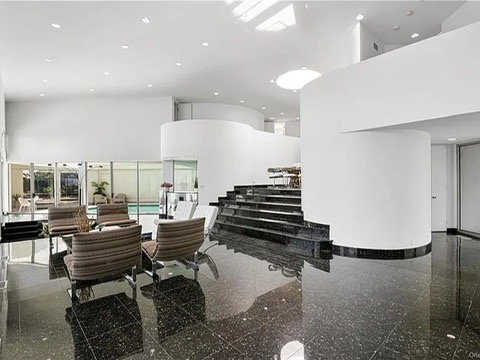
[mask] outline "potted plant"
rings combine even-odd
[[[194,181],[194,185],[193,186],[196,191],[198,188],[198,177],[195,177]]]
[[[19,206],[19,198],[23,197],[19,194],[13,194],[12,197],[12,210],[13,212],[17,210],[18,210]]]
[[[109,183],[105,181],[98,182],[91,181],[91,186],[95,189],[93,195],[102,195],[107,196],[106,191],[106,186],[110,185],[109,184]]]

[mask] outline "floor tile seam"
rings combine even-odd
[[[156,337],[148,331],[149,330],[142,325],[142,327],[149,335],[160,347],[166,351],[166,350],[162,345],[162,343],[165,342],[172,337],[181,334],[186,331],[195,326],[200,325],[204,326],[205,327],[209,330],[211,331],[205,324],[188,314],[191,318],[192,317],[195,321],[192,325],[185,328],[180,331],[177,332],[168,336],[161,341],[163,342],[158,341]],[[218,334],[214,333],[216,336],[220,336]],[[173,357],[169,354],[169,356]]]
[[[457,352],[460,341],[461,338],[463,333],[466,326],[467,320],[472,306],[473,300],[473,299],[478,288],[478,282],[473,292],[473,295],[471,300],[470,301],[469,307],[466,314],[464,323],[463,324],[459,337],[458,337],[454,353],[453,354],[452,359],[456,358],[455,357],[456,352]]]
[[[390,337],[394,331],[398,328],[400,324],[406,317],[408,313],[419,300],[426,292],[428,290],[428,286],[420,295],[415,301],[403,315],[402,317],[396,324],[384,340],[374,352],[374,353],[370,358],[369,360],[372,360],[378,352]]]
[[[245,335],[231,342],[229,342],[225,339],[224,341],[229,343],[227,344],[233,346],[236,348],[233,344],[238,343],[243,339],[251,335],[263,327],[267,325],[268,324],[264,324],[259,327]],[[272,330],[273,332],[283,336],[287,336],[277,330],[273,329]]]

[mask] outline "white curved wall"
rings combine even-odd
[[[191,103],[187,104],[180,104],[179,120],[195,120],[199,119],[218,120],[229,121],[236,122],[252,126],[255,130],[264,130],[264,116],[259,112],[252,109],[241,106],[211,103]]]
[[[321,130],[319,125],[311,122],[317,119],[306,117],[302,108],[303,121],[310,123],[301,130],[304,135],[302,146],[302,203],[306,220],[330,225],[330,236],[335,245],[371,249],[398,249],[413,248],[430,243],[431,192],[430,159],[430,134],[417,131],[378,131],[343,134],[330,133],[330,140],[320,139],[314,134]]]
[[[225,196],[225,191],[232,188],[236,184],[250,184],[253,178],[254,168],[251,164],[253,159],[253,137],[254,129],[250,126],[234,122],[209,120],[199,120],[195,121],[179,121],[161,125],[161,148],[162,160],[179,160],[183,159],[198,160],[199,200],[201,204],[217,201],[219,196]]]
[[[288,166],[300,161],[300,139],[291,137],[266,133],[262,131],[255,130],[250,126],[234,122],[219,120],[196,120],[194,121],[178,121],[162,125],[161,130],[161,148],[162,160],[198,160],[199,202],[205,204],[218,201],[218,196],[225,196],[226,190],[233,190],[234,185],[249,184],[267,184],[272,182],[268,177],[267,168],[279,166]]]

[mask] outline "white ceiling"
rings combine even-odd
[[[254,30],[257,25],[290,3],[283,0],[250,22],[245,23],[233,17],[232,10],[239,2],[229,5],[225,1],[127,2],[14,2],[0,3],[0,63],[7,101],[86,97],[145,95],[173,96],[183,102],[215,102],[242,105],[261,111],[267,118],[273,117],[277,120],[291,120],[299,116],[299,93],[281,89],[269,82],[284,72],[304,66],[324,74],[335,69],[335,62],[330,51],[336,44],[338,34],[356,23],[355,16],[360,13],[366,15],[364,22],[385,44],[404,45],[439,34],[441,23],[461,5],[461,1],[309,2],[293,1],[297,24],[279,32],[262,32]],[[145,15],[151,19],[150,25],[140,21]],[[409,36],[415,31],[421,35],[415,41]],[[61,29],[51,28],[52,21],[61,24]],[[413,16],[404,16],[407,10],[414,10]],[[129,50],[122,50],[121,44],[128,44]],[[202,46],[203,41],[209,41],[209,47]],[[47,57],[55,60],[50,63],[44,61]],[[391,30],[398,24],[400,31]],[[179,60],[184,66],[175,66]]]
[[[432,144],[452,144],[469,142],[471,141],[480,139],[480,113],[476,112],[477,113],[471,113],[424,121],[420,121],[411,123],[380,128],[386,130],[396,130],[400,129],[405,130],[417,130],[426,132],[430,134]],[[447,139],[456,139],[451,141]]]

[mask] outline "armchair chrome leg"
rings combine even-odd
[[[77,293],[77,284],[75,280],[74,279],[71,283],[70,295],[72,302],[76,302],[78,300]]]
[[[136,289],[136,266],[132,267],[132,274],[131,276],[127,275],[125,277],[129,284],[133,289]]]
[[[157,280],[158,276],[156,272],[156,268],[157,264],[155,260],[156,259],[152,259],[151,264],[152,262],[152,278],[154,283]]]

